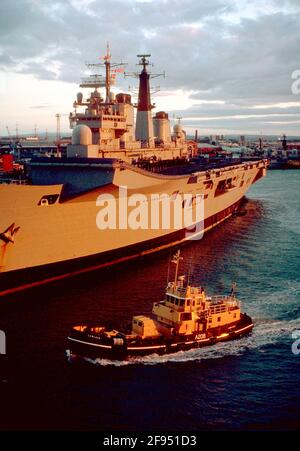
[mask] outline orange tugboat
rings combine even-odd
[[[140,315],[132,317],[132,324],[130,333],[116,330],[107,330],[103,325],[77,325],[73,327],[68,337],[71,353],[122,360],[132,356],[141,356],[149,354],[165,354],[214,344],[220,341],[227,341],[241,337],[251,332],[253,325],[252,319],[240,310],[240,303],[235,296],[235,284],[234,283],[230,295],[207,296],[203,287],[192,286],[185,282],[185,276],[178,277],[179,262],[182,258],[178,250],[172,261],[176,266],[174,281],[167,284],[165,300],[153,304],[152,317]]]

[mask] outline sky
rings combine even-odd
[[[13,135],[17,125],[19,133],[32,133],[36,125],[39,134],[56,131],[55,113],[61,113],[61,131],[69,132],[68,116],[79,88],[80,77],[86,74],[85,62],[100,62],[106,51],[106,43],[110,42],[112,61],[129,63],[125,71],[138,71],[136,54],[151,53],[152,74],[165,72],[166,76],[152,79],[152,88],[160,87],[160,91],[153,95],[156,111],[166,110],[172,118],[179,117],[188,133],[198,129],[199,135],[226,134],[300,135],[300,93],[292,92],[292,74],[300,68],[299,54],[300,32],[300,0],[108,0],[0,0],[0,135],[7,135],[6,126]],[[118,76],[116,87],[122,92],[137,87],[137,79]]]

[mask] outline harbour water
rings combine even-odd
[[[210,294],[228,292],[234,280],[238,285],[238,295],[246,312],[254,319],[255,327],[251,335],[236,341],[162,357],[152,356],[121,363],[104,360],[84,361],[68,360],[66,337],[71,326],[87,320],[97,320],[115,323],[129,322],[133,314],[150,313],[153,302],[162,299],[167,279],[169,251],[141,261],[84,276],[1,300],[0,305],[0,329],[6,332],[8,366],[2,369],[0,388],[1,404],[0,429],[23,429],[179,431],[189,430],[296,429],[300,427],[300,356],[292,353],[293,331],[300,329],[300,275],[299,262],[300,232],[299,171],[270,171],[265,178],[251,188],[247,195],[246,215],[233,217],[198,241],[194,241],[182,248],[183,261],[182,272],[191,268],[193,282],[204,286]]]

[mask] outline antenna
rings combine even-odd
[[[180,257],[180,248],[175,255],[174,255],[172,260],[171,261],[171,262],[176,264],[176,268],[175,275],[174,283],[176,284],[178,278],[178,274],[179,264],[180,260],[183,260],[183,257]]]
[[[188,275],[187,284],[188,286],[189,284],[190,279],[191,275],[191,272],[193,260],[193,256],[191,255],[189,259]]]
[[[187,285],[189,285],[190,275],[191,270],[191,266],[189,263],[188,272]]]
[[[236,292],[237,283],[235,282],[232,283],[231,294],[229,294],[233,297],[235,297],[235,290]]]
[[[151,95],[155,94],[161,90],[160,86],[155,86],[157,87],[154,87],[150,89]]]
[[[143,71],[147,72],[147,66],[153,66],[153,64],[149,62],[149,58],[151,57],[151,54],[138,54],[137,57],[140,58],[139,62],[136,64],[139,66],[143,66]],[[149,78],[155,78],[161,76],[163,76],[165,79],[165,70],[164,72],[155,74],[153,73],[149,73]],[[131,76],[133,76],[137,78],[139,77],[140,73],[136,72],[127,72],[129,73],[124,73],[124,77]]]
[[[100,74],[93,74],[88,77],[85,77],[81,78],[81,82],[79,86],[85,88],[94,88],[96,89],[101,87],[105,87],[106,85],[104,77]],[[86,63],[87,67],[89,64],[90,63]]]
[[[167,286],[169,282],[170,270],[171,254],[171,250],[169,251],[168,264],[167,279]]]
[[[132,106],[136,107],[138,111],[151,111],[151,109],[155,108],[155,104],[151,104],[151,94],[159,91],[158,87],[154,88],[151,93],[150,87],[149,80],[156,77],[161,76],[165,77],[165,73],[154,74],[147,71],[147,66],[152,65],[149,61],[150,54],[138,54],[139,61],[136,65],[144,67],[140,73],[134,72],[124,73],[124,77],[131,77],[139,78],[138,102]],[[136,127],[136,138],[142,141],[149,141],[150,138],[152,138],[153,131],[149,134],[139,127]],[[141,123],[140,122],[137,117],[137,123]],[[152,129],[151,125],[149,129]]]
[[[139,64],[138,62],[137,65],[142,65],[144,70],[146,71],[146,68],[149,64],[150,66],[149,59],[146,59],[151,57],[151,54],[138,54],[137,57],[140,58]],[[151,65],[153,65],[152,63]]]
[[[105,68],[105,82],[101,74],[95,74],[89,77],[91,82],[87,85],[88,79],[83,80],[83,84],[79,85],[82,87],[94,87],[97,89],[97,87],[104,87],[105,85],[106,91],[106,102],[109,102],[110,94],[110,88],[115,82],[117,72],[123,72],[124,69],[119,66],[124,66],[128,64],[122,62],[118,63],[111,63],[111,56],[109,42],[107,42],[107,48],[106,55],[100,58],[105,61],[102,63],[86,63],[86,67],[95,69],[96,68],[101,67]],[[112,67],[119,68],[114,70],[111,70]],[[96,78],[98,83],[95,84]],[[95,81],[94,82],[93,86],[90,85]]]
[[[9,140],[10,138],[10,132],[8,126],[6,126],[7,133],[8,135]]]
[[[57,113],[55,116],[57,121],[57,124],[56,137],[58,143],[60,140],[60,120],[61,114]]]

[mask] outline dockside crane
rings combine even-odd
[[[60,121],[62,116],[69,116],[69,114],[65,114],[57,113],[55,114],[56,120],[56,139],[55,143],[57,147],[57,152],[60,153],[61,143],[61,132]]]

